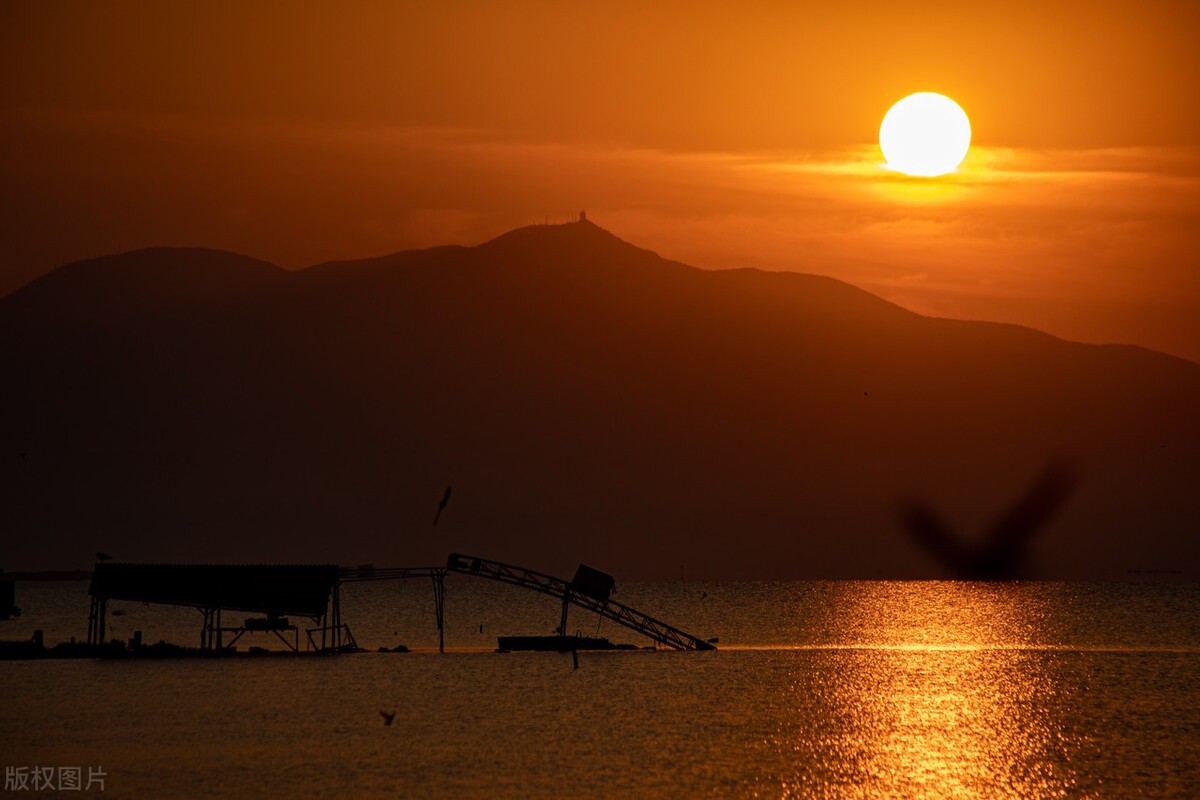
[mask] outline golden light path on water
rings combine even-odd
[[[437,655],[431,591],[426,583],[361,585],[347,591],[342,610],[366,648],[405,642],[426,652],[338,657],[0,662],[0,682],[17,687],[0,706],[0,753],[8,764],[103,764],[109,776],[106,796],[192,797],[200,786],[209,797],[566,797],[925,798],[1200,797],[1200,636],[1200,587],[1188,585],[836,581],[624,584],[620,600],[691,630],[721,634],[720,650],[712,653],[636,652],[579,653],[579,670],[568,653],[491,653],[496,634],[543,634],[558,622],[558,608],[542,595],[464,579],[447,586],[447,655]],[[44,612],[53,589],[24,588],[20,626],[41,626],[52,640],[86,617],[86,585],[61,594],[61,616]],[[154,609],[131,603],[113,622],[120,636],[144,628],[148,639],[188,640],[198,623],[193,609],[180,609],[177,629]],[[570,624],[619,642],[638,641],[623,630],[581,615]],[[395,726],[381,726],[379,709],[397,710]]]
[[[874,651],[864,650],[836,659],[838,665],[814,685],[807,680],[794,680],[789,687],[799,705],[824,716],[815,726],[821,733],[815,741],[790,742],[785,734],[775,744],[800,756],[814,756],[822,762],[823,783],[832,783],[842,796],[977,797],[996,792],[1026,797],[1054,797],[1076,789],[1078,781],[1069,761],[1058,749],[1054,720],[1044,710],[1057,693],[1054,678],[1039,667],[1039,660],[1009,649],[976,649],[960,643],[1026,642],[1037,639],[1039,609],[981,602],[977,591],[970,596],[941,595],[933,602],[913,603],[912,593],[860,592],[848,586],[844,605],[855,627],[889,640]],[[785,781],[781,785],[782,796],[810,796],[813,786],[809,780]]]

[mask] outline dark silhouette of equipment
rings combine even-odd
[[[676,650],[716,650],[712,644],[629,607],[610,599],[616,584],[611,576],[581,564],[571,582],[536,571],[476,557],[453,553],[448,558],[445,570],[502,582],[539,592],[560,599],[563,605],[561,621],[557,631],[560,637],[565,635],[568,605],[573,605],[615,622]]]
[[[6,578],[3,573],[3,569],[0,569],[0,620],[6,620],[20,615],[20,610],[15,603],[15,581],[11,578]]]
[[[433,525],[436,526],[443,511],[446,507],[451,494],[452,488],[451,486],[447,486],[440,501],[433,521]]]
[[[987,531],[980,543],[965,542],[931,507],[918,501],[910,502],[900,509],[900,522],[911,538],[950,570],[954,577],[966,580],[1013,580],[1021,577],[1028,545],[1059,510],[1072,493],[1076,484],[1075,473],[1062,464],[1050,462],[1022,497],[1004,511]]]

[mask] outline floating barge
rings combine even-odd
[[[499,636],[497,652],[531,651],[550,652],[624,650],[638,650],[637,646],[630,644],[615,644],[605,638],[554,635],[550,636]]]

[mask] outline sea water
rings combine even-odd
[[[81,794],[121,797],[898,797],[1200,797],[1200,588],[1197,584],[896,582],[648,583],[623,585],[618,600],[701,637],[720,637],[717,652],[624,651],[579,653],[577,670],[569,653],[494,653],[497,635],[552,633],[561,612],[555,600],[507,586],[452,576],[446,584],[446,653],[440,655],[430,582],[348,584],[343,589],[343,616],[361,646],[370,650],[404,644],[415,652],[301,657],[0,661],[0,759],[12,797],[36,794],[16,784],[35,767],[81,771]],[[19,583],[20,619],[0,623],[0,639],[19,639],[41,628],[48,645],[85,634],[87,613],[86,583]],[[200,613],[115,601],[110,604],[109,636],[197,645]],[[633,632],[574,609],[568,631],[638,645],[649,643]],[[238,646],[284,649],[270,633],[244,636]],[[386,726],[380,711],[396,714]]]

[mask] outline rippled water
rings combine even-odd
[[[555,601],[508,587],[461,579],[447,583],[447,653],[187,660],[0,662],[0,761],[4,766],[103,765],[106,795],[165,797],[353,796],[484,797],[1197,797],[1200,793],[1200,591],[1197,585],[1024,583],[1012,584],[851,582],[635,584],[623,586],[620,600],[696,634],[721,638],[717,653],[630,652],[583,653],[576,671],[568,654],[492,654],[497,634],[548,633],[559,621]],[[343,611],[361,645],[437,648],[431,587],[418,583],[349,585]],[[84,633],[87,604],[85,584],[18,585],[18,601],[27,615],[0,628],[0,638],[20,638],[39,626],[50,643]],[[198,640],[199,613],[126,604],[110,622],[110,633],[190,643]],[[599,635],[640,645],[638,637],[605,621]],[[577,611],[569,627],[594,636],[598,622]],[[379,710],[398,711],[394,726],[384,727]],[[270,645],[264,634],[247,644]]]

